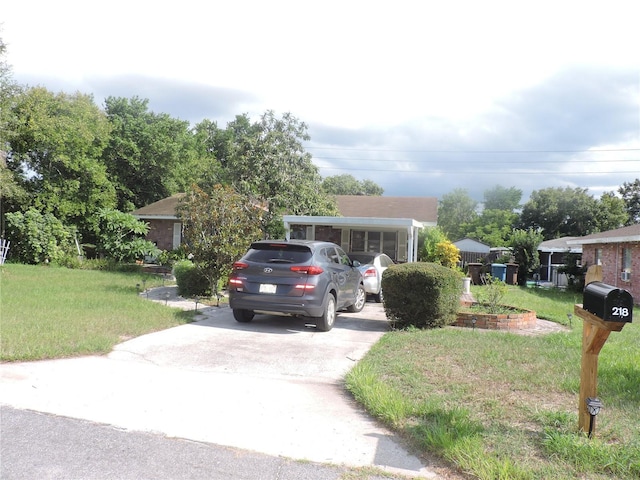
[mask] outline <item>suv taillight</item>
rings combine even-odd
[[[297,273],[303,273],[309,275],[318,275],[322,273],[323,273],[323,269],[321,267],[317,266],[291,266],[290,270]]]
[[[249,266],[248,264],[243,262],[238,261],[233,263],[233,269],[236,270],[242,270],[248,268]]]

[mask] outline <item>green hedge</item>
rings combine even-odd
[[[455,322],[462,291],[461,273],[435,263],[417,262],[395,265],[385,271],[382,280],[382,288],[384,292],[384,308],[387,316],[394,328],[404,328],[410,326],[421,328],[434,328],[449,325]]]
[[[178,289],[178,294],[185,297],[202,296],[210,296],[211,294],[208,281],[200,269],[189,260],[183,260],[175,263],[173,267],[173,275],[175,276]]]

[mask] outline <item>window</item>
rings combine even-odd
[[[623,248],[622,251],[622,271],[631,273],[632,262],[631,253],[631,249],[629,248]]]
[[[595,251],[594,260],[594,264],[597,265],[602,265],[602,248],[596,248]]]

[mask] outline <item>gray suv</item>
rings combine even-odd
[[[233,265],[233,271],[229,279],[229,303],[237,322],[250,322],[256,313],[276,315],[307,317],[320,331],[330,331],[334,324],[336,311],[347,308],[350,312],[358,312],[362,310],[366,301],[366,295],[358,262],[352,262],[342,249],[334,243],[304,240],[265,240],[252,243],[245,255]]]

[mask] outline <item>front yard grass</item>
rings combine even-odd
[[[0,268],[0,361],[19,361],[58,358],[89,354],[101,354],[110,352],[114,345],[132,337],[186,323],[192,320],[194,312],[186,312],[148,301],[137,295],[137,285],[150,287],[162,285],[162,279],[148,275],[84,270],[14,264],[6,264]]]
[[[347,387],[370,412],[400,434],[419,452],[437,453],[464,472],[481,479],[638,479],[640,475],[640,318],[636,308],[634,323],[626,325],[622,331],[612,333],[599,356],[598,395],[605,406],[597,418],[595,437],[590,440],[577,432],[582,332],[582,321],[573,315],[571,332],[535,337],[492,331],[450,327],[433,330],[411,330],[388,332],[347,376]],[[510,287],[504,303],[534,310],[543,318],[569,324],[567,313],[572,313],[574,303],[581,303],[581,295],[550,290]]]

